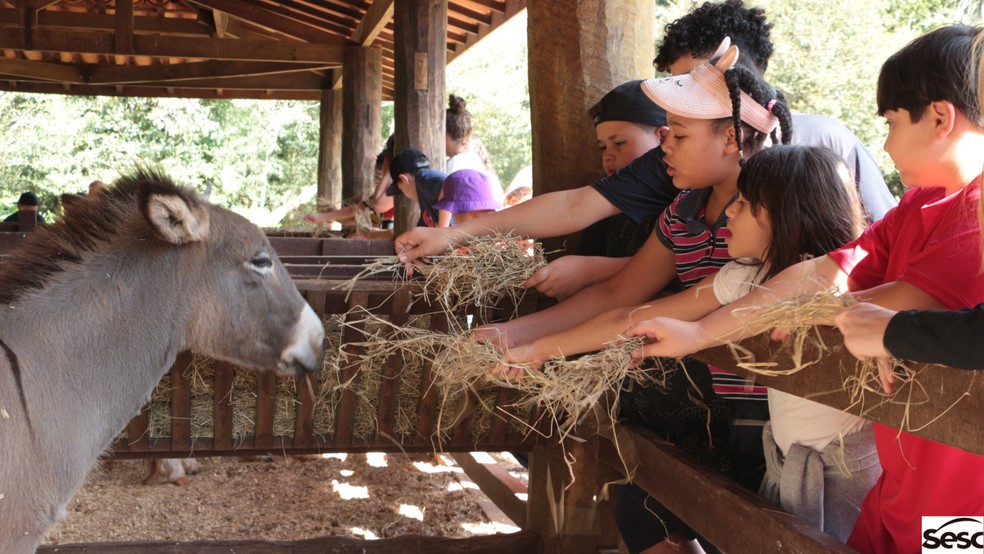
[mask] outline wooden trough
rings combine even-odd
[[[448,428],[438,428],[439,399],[427,366],[412,374],[395,358],[388,361],[372,399],[350,387],[327,400],[317,395],[332,378],[331,371],[322,371],[310,388],[226,364],[197,359],[183,354],[155,395],[166,398],[171,417],[163,427],[151,421],[149,408],[134,419],[112,450],[117,457],[174,457],[275,453],[443,451],[452,453],[505,450],[531,452],[528,502],[522,502],[496,472],[464,456],[456,456],[470,477],[524,530],[518,534],[455,540],[411,537],[376,542],[330,537],[305,541],[267,543],[256,541],[66,545],[42,548],[41,552],[340,552],[402,552],[421,547],[431,552],[604,552],[618,544],[606,486],[630,477],[715,545],[727,552],[852,552],[848,547],[765,501],[640,428],[587,421],[578,440],[563,446],[524,431],[517,421],[536,422],[537,414],[515,414],[510,390],[494,390],[489,404],[514,415],[513,419],[482,415],[477,397],[469,399]],[[917,366],[921,388],[929,393],[909,404],[867,392],[855,398],[843,386],[854,372],[855,360],[845,351],[836,330],[824,329],[818,335],[827,350],[806,352],[803,358],[817,363],[789,377],[755,377],[760,383],[816,400],[984,456],[984,434],[976,424],[984,382],[976,373],[937,366]],[[308,301],[328,324],[329,341],[356,341],[337,327],[342,314],[359,305],[398,324],[424,321],[432,330],[446,329],[447,321],[431,314],[426,304],[410,302],[415,287],[382,278],[360,282],[349,295],[335,286],[357,274],[368,260],[392,254],[391,242],[275,237],[271,240]],[[791,368],[789,352],[761,336],[741,343],[760,361],[774,360]],[[699,353],[705,361],[740,374],[752,376],[735,364],[732,353],[723,347]],[[193,404],[201,401],[192,379],[210,379],[206,425],[193,419]],[[240,396],[253,397],[245,430],[237,422],[235,403]],[[341,359],[334,373],[336,383],[350,380],[355,369]],[[20,240],[22,233],[0,233],[0,254]],[[540,299],[531,296],[518,307],[520,314],[535,310]],[[512,309],[503,307],[491,317],[510,317]],[[568,455],[577,460],[570,468],[565,462]]]

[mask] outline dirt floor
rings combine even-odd
[[[104,461],[94,469],[84,487],[68,506],[69,517],[46,535],[45,544],[63,544],[83,542],[155,540],[224,540],[247,539],[294,540],[333,535],[363,538],[384,538],[409,534],[458,538],[519,530],[493,513],[491,522],[478,503],[484,497],[449,457],[442,455],[443,465],[436,464],[434,455],[350,454],[273,459],[269,461],[232,458],[199,459],[201,472],[186,487],[169,484],[142,485],[148,469],[145,460]],[[526,482],[526,471],[507,454],[494,454],[513,475]]]

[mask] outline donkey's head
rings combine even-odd
[[[143,173],[120,181],[137,180],[136,200],[144,219],[157,239],[174,249],[200,249],[203,255],[174,258],[193,261],[180,271],[187,272],[187,294],[193,297],[192,313],[186,339],[192,350],[244,366],[295,374],[317,371],[322,366],[324,329],[320,319],[302,297],[261,230],[242,217],[228,210],[210,204],[193,191],[177,187],[158,175]]]

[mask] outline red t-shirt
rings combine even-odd
[[[977,182],[946,198],[943,188],[913,189],[906,193],[898,206],[872,225],[859,239],[828,255],[854,280],[853,289],[863,290],[886,283],[901,281],[911,284],[938,300],[950,310],[984,303],[984,277],[980,270],[981,258],[977,214],[980,191]],[[984,515],[984,457],[875,423],[875,438],[883,473],[863,502],[860,517],[847,544],[862,552],[921,552],[922,516]]]

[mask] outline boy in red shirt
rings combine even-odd
[[[693,324],[659,317],[630,327],[626,335],[645,335],[654,342],[639,350],[639,356],[680,356],[745,336],[745,321],[738,309],[771,304],[802,293],[838,286],[850,290],[857,299],[896,309],[955,309],[984,302],[984,276],[979,269],[981,249],[976,211],[980,193],[978,179],[984,160],[984,119],[976,93],[981,52],[971,45],[980,30],[960,24],[935,30],[915,40],[885,61],[878,82],[878,108],[889,124],[889,134],[884,147],[897,166],[904,184],[910,188],[896,208],[870,227],[860,238],[827,256],[795,265],[761,286],[757,291]],[[865,498],[860,517],[847,544],[863,552],[921,552],[921,516],[984,515],[984,458],[882,425],[876,425],[876,442],[884,473]]]

